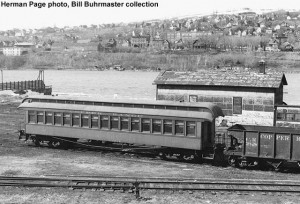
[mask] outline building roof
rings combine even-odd
[[[248,71],[226,70],[227,71],[219,70],[201,70],[196,72],[187,72],[165,71],[160,73],[154,81],[153,84],[159,85],[187,85],[210,86],[219,86],[242,87],[249,87],[272,88],[279,88],[281,84],[288,85],[284,74],[277,72],[271,72],[264,74],[252,71]]]
[[[19,47],[26,46],[27,47],[34,46],[34,44],[29,42],[20,42],[13,44],[16,46],[21,46]]]

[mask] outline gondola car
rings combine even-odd
[[[231,139],[231,143],[228,147],[226,153],[230,165],[235,166],[243,167],[252,166],[263,164],[263,165],[267,164],[272,166],[279,171],[282,168],[289,166],[289,167],[293,164],[300,166],[300,130],[298,129],[281,127],[268,126],[264,126],[242,125],[237,124],[229,128],[227,134]]]
[[[51,146],[65,140],[74,141],[81,139],[134,144],[162,147],[160,154],[165,155],[178,155],[181,157],[201,157],[209,151],[213,150],[214,144],[215,118],[219,116],[223,116],[222,110],[217,106],[211,103],[184,103],[165,101],[151,101],[146,102],[128,101],[87,100],[85,99],[81,100],[61,97],[38,97],[34,98],[26,98],[18,108],[25,110],[25,129],[24,133],[27,138],[32,138],[37,145],[42,141],[47,142]]]

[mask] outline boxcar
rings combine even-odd
[[[168,153],[188,155],[195,154],[199,155],[207,149],[212,149],[214,142],[214,132],[215,118],[223,115],[221,109],[210,103],[196,104],[164,102],[157,103],[155,102],[146,103],[130,102],[115,102],[111,101],[109,106],[107,101],[86,101],[77,105],[76,99],[71,103],[64,102],[60,103],[54,102],[50,100],[46,101],[40,101],[40,99],[25,99],[19,107],[25,110],[25,136],[34,138],[35,142],[46,141],[53,143],[57,137],[72,140],[82,139],[104,141],[167,147]],[[186,110],[191,107],[190,111],[181,111]],[[156,105],[160,109],[155,109]]]
[[[228,134],[231,138],[231,144],[226,154],[229,156],[229,163],[234,166],[238,165],[242,167],[252,165],[256,165],[260,163],[267,163],[278,169],[288,163],[295,162],[299,165],[300,163],[300,131],[299,129],[269,126],[262,126],[240,125],[234,125],[228,129]]]

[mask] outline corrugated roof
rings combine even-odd
[[[250,87],[273,88],[279,88],[280,84],[287,85],[287,82],[284,74],[279,72],[271,72],[264,74],[252,71],[246,70],[228,70],[224,71],[220,70],[202,70],[195,72],[187,72],[165,71],[160,73],[154,81],[153,84],[179,85],[190,85],[213,86],[221,86],[244,87]]]

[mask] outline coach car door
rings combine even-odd
[[[207,121],[201,123],[201,131],[199,130],[201,133],[201,141],[199,142],[202,142],[201,147],[202,145],[202,149],[207,149],[205,148],[210,147],[212,146],[211,131],[211,123]]]

